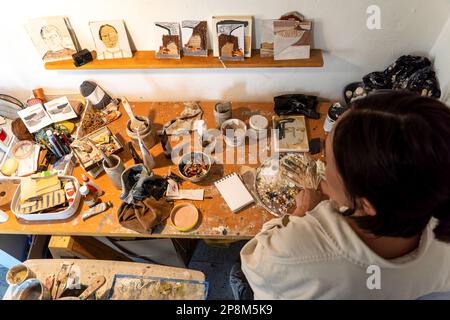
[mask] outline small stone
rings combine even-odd
[[[359,96],[363,94],[364,93],[364,89],[362,87],[358,87],[355,91],[355,95]]]
[[[345,93],[346,97],[349,99],[351,99],[353,96],[353,92],[349,90],[348,89]]]

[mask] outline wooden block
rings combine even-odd
[[[74,258],[87,259],[107,260],[124,261],[132,261],[128,257],[106,245],[100,241],[92,237],[70,236],[52,236],[49,243],[49,249],[54,259]]]

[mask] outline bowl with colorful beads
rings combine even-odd
[[[211,161],[210,157],[206,154],[202,152],[191,152],[183,155],[180,159],[178,163],[178,169],[181,176],[186,179],[192,182],[198,182],[206,178],[210,172],[211,166]]]

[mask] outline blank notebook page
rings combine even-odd
[[[230,208],[234,212],[235,212],[254,202],[254,200],[252,196],[242,181],[236,173],[231,173],[225,177],[215,182],[215,185]]]

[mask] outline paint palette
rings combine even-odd
[[[317,189],[321,179],[317,169],[316,161],[312,160],[307,154],[301,153],[284,153],[267,159],[257,170],[255,182],[255,188],[257,197],[261,205],[272,214],[278,217],[291,213],[295,209],[296,205],[295,198],[299,191],[305,188]]]

